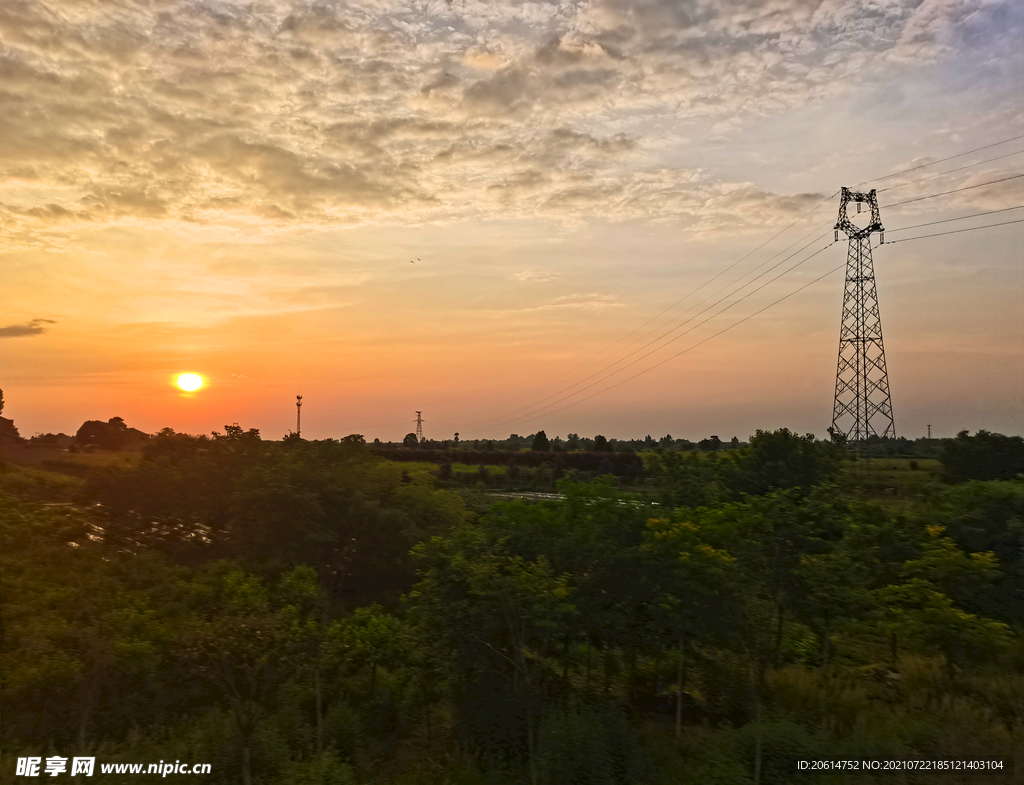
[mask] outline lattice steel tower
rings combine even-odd
[[[850,442],[861,442],[872,436],[896,437],[883,345],[883,339],[871,251],[871,234],[877,231],[884,242],[884,233],[875,191],[859,193],[843,187],[836,229],[837,242],[840,229],[849,237],[849,243],[832,426],[829,430],[834,436],[841,434]],[[857,227],[847,216],[847,207],[856,202],[858,214],[864,202],[870,207],[870,223],[864,228]]]
[[[418,442],[423,442],[423,437],[422,425],[423,423],[422,416],[422,411],[416,411],[417,417],[415,422],[416,424],[416,436]]]

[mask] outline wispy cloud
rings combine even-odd
[[[44,325],[57,324],[54,320],[38,318],[23,324],[12,325],[0,328],[0,338],[5,338],[22,337],[43,334],[48,328]]]
[[[512,274],[509,278],[522,282],[546,282],[551,281],[558,277],[557,273],[546,271],[531,271],[527,270]]]

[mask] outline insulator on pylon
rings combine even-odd
[[[862,207],[862,203],[858,201],[857,203],[858,207],[857,212],[860,213],[861,213]]]
[[[835,232],[835,241],[838,242],[838,229],[836,229]]]
[[[880,234],[880,244],[884,244],[884,231],[881,231]]]

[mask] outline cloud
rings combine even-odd
[[[69,5],[12,0],[0,4],[0,89],[5,110],[0,119],[0,218],[7,248],[65,249],[81,226],[239,224],[269,233],[282,224],[302,230],[358,223],[417,222],[532,214],[558,221],[676,217],[685,224],[706,208],[706,197],[685,193],[693,167],[680,166],[671,185],[652,177],[649,158],[665,122],[706,122],[721,141],[762,118],[841,93],[850,83],[882,79],[895,64],[934,61],[1000,7],[971,0],[891,0],[859,5],[837,0],[568,0],[562,3],[448,3],[299,4],[278,0],[247,4],[168,0],[156,4],[83,2]]]
[[[38,318],[23,324],[18,324],[0,328],[0,338],[22,337],[41,334],[48,330],[44,325],[53,324],[57,323],[53,320]]]
[[[558,277],[557,273],[546,271],[523,271],[510,275],[509,278],[522,282],[546,282],[551,281]]]

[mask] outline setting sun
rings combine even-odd
[[[187,373],[179,376],[177,380],[178,386],[183,390],[191,392],[197,390],[203,386],[203,378],[197,374]]]

